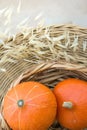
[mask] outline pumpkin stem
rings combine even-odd
[[[20,99],[20,101],[19,99],[17,103],[18,107],[23,107],[24,105],[24,100]]]
[[[72,102],[68,101],[69,102],[63,102],[62,107],[71,109],[73,106]]]

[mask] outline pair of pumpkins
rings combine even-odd
[[[49,88],[42,84],[37,82],[27,82],[21,83],[9,90],[4,98],[3,107],[3,115],[6,121],[12,130],[47,130],[53,122],[54,122],[56,118],[60,124],[65,127],[71,130],[81,130],[86,127],[87,127],[87,82],[77,79],[67,79],[57,84],[52,92]]]

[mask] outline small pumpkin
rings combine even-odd
[[[67,79],[58,83],[54,89],[54,93],[56,97],[57,101],[58,110],[57,113],[57,119],[60,124],[65,127],[71,130],[82,130],[83,128],[87,128],[87,82],[85,81],[83,81],[78,79],[70,78],[72,79]]]
[[[28,82],[25,82],[21,83],[9,90],[4,98],[3,107],[3,115],[6,121],[12,130],[47,130],[50,125],[52,124],[55,119],[57,106],[56,99],[52,91],[44,85],[40,83],[32,81]]]

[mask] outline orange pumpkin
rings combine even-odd
[[[32,82],[27,82],[21,83],[9,90],[4,98],[3,107],[3,114],[5,119],[12,130],[47,130],[50,125],[52,124],[55,119],[57,106],[56,99],[54,95],[50,89],[43,85],[37,82],[36,82],[30,81]]]
[[[58,109],[57,114],[57,119],[60,124],[65,127],[72,130],[82,130],[82,129],[87,127],[87,82],[85,81],[84,81],[77,79],[71,78],[73,79],[67,79],[57,84],[55,88],[54,87],[54,91],[55,97],[56,95]]]

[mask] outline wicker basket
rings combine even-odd
[[[12,52],[11,55],[7,55],[8,60],[4,61],[6,62],[1,63],[1,68],[3,68],[7,71],[2,71],[0,74],[0,80],[1,78],[0,85],[1,92],[0,94],[1,98],[0,103],[1,101],[1,110],[3,110],[3,102],[4,96],[8,90],[9,88],[13,87],[19,83],[21,82],[33,80],[38,81],[46,85],[51,89],[60,81],[64,79],[71,78],[78,78],[87,81],[87,29],[72,25],[62,25],[58,26],[53,26],[42,28],[38,28],[30,30],[26,30],[29,31],[26,36],[22,33],[16,35],[15,40],[12,38],[8,40],[8,38],[5,42],[6,45],[20,47],[21,44],[26,46],[24,50],[19,53],[23,54],[20,57],[18,52],[17,57],[13,57],[13,56]],[[64,128],[60,127],[58,123],[54,123],[49,129],[50,130],[67,130]],[[1,127],[5,130],[5,129],[10,130],[10,129],[7,125],[2,115],[1,118]],[[1,51],[5,50],[7,49],[2,46],[1,47]],[[4,53],[0,55],[3,59]],[[31,45],[31,39],[33,37],[33,41]],[[12,62],[8,59],[11,59],[15,62]],[[40,54],[38,53],[39,51],[40,49]],[[16,50],[17,52],[17,47]],[[29,48],[29,53],[28,51]],[[33,31],[33,35],[32,34]]]

